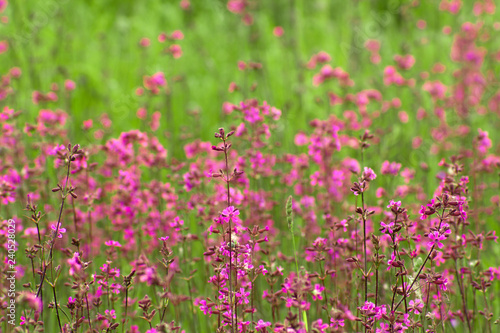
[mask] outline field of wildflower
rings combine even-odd
[[[159,0],[137,1],[113,0],[0,0],[0,307],[0,332],[235,333],[239,332],[314,333],[339,332],[500,332],[500,320],[500,167],[500,11],[494,0]]]

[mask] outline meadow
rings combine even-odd
[[[0,211],[2,256],[0,290],[0,332],[232,332],[498,332],[500,321],[500,247],[496,237],[500,229],[500,133],[500,17],[494,0],[374,0],[370,1],[286,0],[163,0],[133,1],[0,0]]]

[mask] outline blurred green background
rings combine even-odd
[[[317,70],[306,70],[300,67],[317,51],[327,51],[332,57],[332,67],[340,66],[349,72],[356,85],[349,92],[370,88],[383,88],[384,99],[401,98],[402,108],[410,114],[410,122],[403,128],[394,128],[395,133],[383,138],[389,147],[396,142],[408,144],[413,136],[426,130],[415,126],[414,115],[418,107],[430,108],[430,97],[425,95],[418,105],[409,88],[384,88],[381,83],[383,67],[394,64],[393,55],[412,53],[417,60],[414,67],[404,77],[417,77],[421,71],[429,71],[435,63],[440,62],[447,66],[447,75],[443,75],[443,81],[452,79],[450,73],[458,66],[449,60],[449,51],[454,37],[442,34],[442,28],[448,24],[455,33],[464,21],[476,19],[471,13],[472,3],[465,1],[459,15],[438,11],[439,1],[421,1],[417,7],[410,6],[413,1],[296,1],[288,0],[256,1],[250,9],[255,23],[249,26],[243,24],[240,17],[226,9],[226,1],[191,1],[190,10],[182,10],[179,1],[108,1],[27,0],[10,2],[5,13],[11,22],[2,26],[1,33],[10,43],[10,51],[2,55],[1,69],[3,73],[13,66],[19,66],[24,72],[16,87],[16,94],[2,103],[24,111],[23,116],[27,122],[33,122],[41,107],[31,104],[32,90],[48,92],[53,81],[61,86],[65,79],[72,79],[78,84],[67,105],[61,101],[53,106],[69,110],[73,129],[70,137],[81,141],[84,136],[81,130],[83,120],[96,119],[105,111],[113,122],[112,135],[134,128],[140,128],[140,121],[135,115],[136,110],[146,103],[135,95],[135,89],[142,85],[142,77],[160,71],[165,73],[171,89],[172,122],[168,125],[163,116],[161,130],[171,129],[173,138],[179,138],[185,127],[195,136],[206,140],[210,138],[214,129],[222,125],[232,125],[231,118],[223,117],[221,109],[223,101],[238,102],[246,98],[255,97],[283,110],[285,120],[281,134],[287,149],[294,149],[289,139],[299,130],[306,130],[308,121],[314,118],[325,118],[329,113],[340,114],[345,106],[328,107],[316,104],[317,97],[324,103],[326,87],[312,87],[311,77]],[[167,45],[158,43],[157,36],[162,32],[170,33],[180,29],[186,38],[178,42],[184,54],[177,60],[162,51]],[[377,66],[371,63],[364,44],[369,38],[381,41],[381,62]],[[262,63],[263,70],[256,73],[238,71],[237,64],[240,60]],[[165,114],[165,97],[152,98],[148,113],[158,110]],[[277,26],[284,27],[284,35],[280,38],[273,36],[272,29]],[[232,80],[243,89],[232,94],[227,91]],[[151,47],[141,49],[139,42],[144,37],[151,39]],[[199,112],[198,126],[194,128],[191,113],[194,109]],[[416,21],[425,19],[428,26],[423,30],[416,29]],[[172,153],[176,156],[183,154],[181,147],[174,144]],[[491,25],[499,16],[480,17]],[[482,118],[476,122],[487,130],[489,124]],[[494,46],[498,38],[493,36],[487,43]],[[248,89],[254,82],[259,85],[252,93]],[[401,138],[399,130],[408,134]]]

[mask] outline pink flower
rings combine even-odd
[[[380,325],[381,328],[380,329],[376,329],[376,333],[389,333],[391,332],[390,327],[390,325],[383,322],[381,322]]]
[[[92,128],[93,124],[93,121],[94,120],[91,119],[83,121],[83,129],[86,130],[90,130],[88,129]]]
[[[203,311],[204,314],[207,315],[207,313],[210,317],[212,313],[211,307],[212,309],[211,304],[207,304],[207,301],[205,300],[201,300],[199,303],[199,307],[201,311]]]
[[[110,240],[105,242],[105,245],[111,247],[121,247],[121,244],[119,242],[112,240]]]
[[[390,174],[396,176],[398,173],[401,167],[401,164],[399,163],[394,162],[390,162],[386,160],[386,161],[383,162],[381,169],[381,173],[385,175],[386,174]]]
[[[393,266],[396,267],[395,262],[396,262],[396,258],[394,252],[391,255],[391,259],[389,259],[387,263],[388,267],[387,270],[390,270]]]
[[[150,39],[145,37],[141,39],[139,45],[140,43],[140,46],[145,48],[150,46],[151,42],[150,44]]]
[[[243,14],[244,11],[247,5],[247,1],[245,0],[229,0],[227,4],[227,9],[233,13],[238,14]]]
[[[477,146],[479,151],[483,154],[485,154],[488,150],[488,149],[492,147],[492,142],[488,135],[488,132],[478,129],[479,134],[476,138]]]
[[[323,300],[322,293],[325,288],[321,285],[319,284],[315,284],[314,290],[312,292],[312,296],[313,300]]]
[[[74,81],[68,79],[68,80],[65,81],[65,88],[67,91],[71,91],[75,89],[76,87],[76,85]]]
[[[372,181],[376,179],[377,176],[371,168],[365,167],[364,170],[362,177],[363,178],[368,181]]]
[[[261,319],[260,319],[255,327],[256,330],[264,332],[265,328],[271,326],[271,322],[265,322]]]
[[[245,292],[245,289],[241,287],[239,292],[236,292],[236,296],[239,297],[238,304],[249,304],[248,296],[250,295],[250,292]]]
[[[426,206],[422,205],[421,204],[421,209],[419,211],[420,216],[421,214],[420,218],[421,220],[425,220],[426,219],[428,215],[426,213]]]
[[[53,224],[52,223],[51,228],[54,232],[55,233],[57,229],[58,233],[57,236],[58,238],[62,238],[63,236],[62,234],[66,232],[66,229],[61,227],[59,223],[59,228],[55,227],[57,226]]]
[[[166,41],[167,37],[166,33],[164,32],[163,32],[159,34],[157,39],[159,39],[157,40],[161,43],[164,43]]]
[[[74,252],[73,256],[72,258],[67,260],[67,263],[70,265],[69,274],[72,276],[79,272],[82,267],[82,264],[78,252]]]
[[[273,35],[277,37],[281,37],[284,33],[284,29],[280,26],[278,26],[273,29]]]
[[[224,217],[228,218],[232,218],[240,215],[238,208],[237,210],[234,206],[230,206],[226,208],[225,208],[222,213],[221,215]]]
[[[7,51],[8,50],[8,46],[9,46],[7,41],[0,41],[0,54],[1,54]]]
[[[116,319],[116,314],[115,310],[105,310],[105,314],[108,316],[109,316],[114,319]]]
[[[388,206],[386,207],[390,209],[394,207],[396,210],[400,208],[401,206],[401,201],[398,201],[396,202],[392,200],[390,200],[390,202]]]
[[[388,224],[383,223],[385,222],[380,222],[381,226],[382,227],[380,231],[384,233],[390,232],[388,233],[392,234],[393,232],[392,228],[394,225],[394,223],[392,222]]]
[[[410,312],[414,311],[415,314],[418,315],[422,312],[424,305],[420,299],[418,299],[415,301],[412,300],[409,302]]]
[[[323,323],[322,319],[318,319],[317,321],[313,322],[312,327],[314,332],[323,333],[325,333],[329,326],[327,323]]]
[[[183,53],[182,50],[181,46],[177,44],[173,44],[169,47],[169,51],[172,55],[174,59],[177,59],[181,57]]]
[[[345,323],[344,324],[344,319],[335,319],[331,318],[330,321],[330,327],[334,328],[332,329],[338,330],[340,326],[341,327],[344,327]]]
[[[177,30],[173,31],[170,37],[174,40],[180,40],[184,39],[184,35],[181,30]]]
[[[428,244],[428,246],[432,246],[431,247],[436,245],[441,249],[444,245],[439,241],[447,239],[445,238],[447,237],[441,234],[437,231],[432,231],[428,236],[431,240]]]

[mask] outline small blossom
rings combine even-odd
[[[437,231],[432,231],[428,237],[432,240],[427,244],[432,247],[436,245],[441,249],[444,245],[439,241],[446,239],[446,236],[445,236],[441,234]]]
[[[321,285],[319,284],[315,284],[314,290],[312,292],[312,296],[313,300],[323,300],[322,293],[325,288]]]
[[[424,305],[420,299],[418,299],[415,301],[412,300],[409,302],[410,312],[414,311],[415,314],[418,315],[422,312]]]
[[[121,247],[121,244],[119,242],[112,240],[110,240],[105,242],[105,245],[111,247]]]
[[[381,232],[385,233],[389,232],[391,235],[393,232],[392,228],[394,225],[394,223],[392,222],[388,224],[386,224],[383,222],[381,222]]]
[[[52,223],[51,228],[54,232],[55,233],[57,229],[57,236],[58,238],[62,238],[64,233],[66,232],[66,229],[61,227],[60,224],[58,229],[54,223],[53,225]]]
[[[376,177],[377,177],[375,173],[371,168],[365,167],[364,170],[362,177],[364,179],[368,181],[372,181],[376,179]]]

